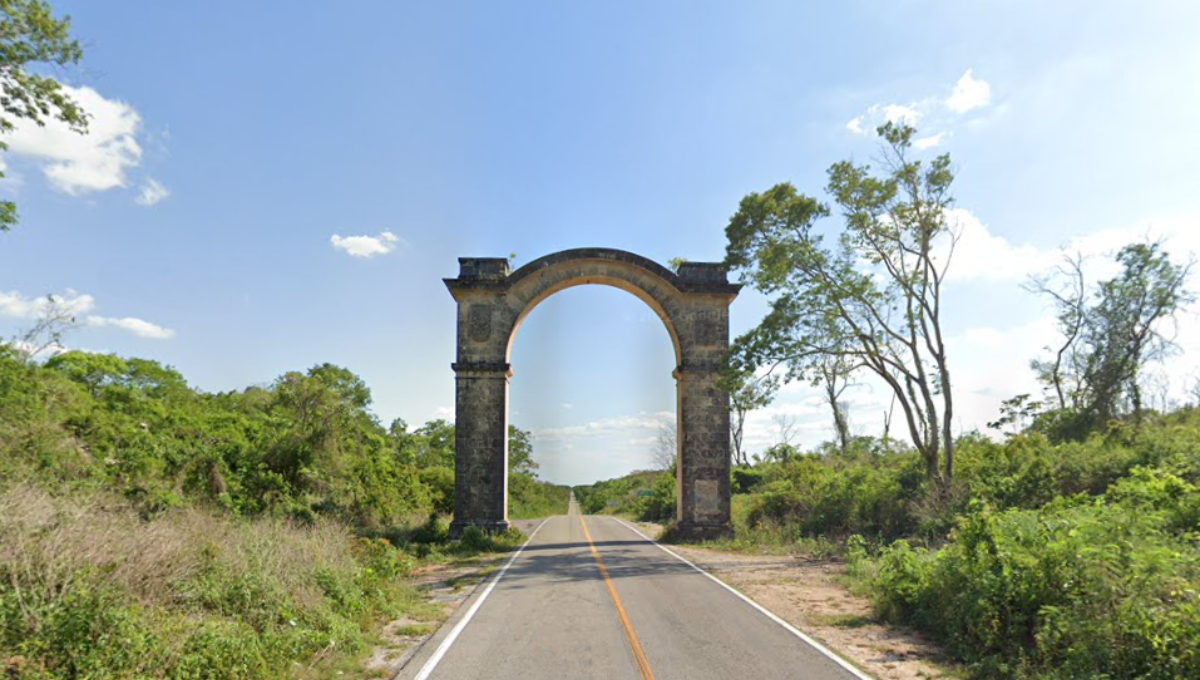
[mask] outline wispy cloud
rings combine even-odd
[[[91,315],[85,319],[86,325],[100,327],[115,327],[129,332],[140,337],[152,339],[169,339],[175,335],[174,331],[141,319],[132,317],[115,318]]]
[[[72,315],[82,315],[95,308],[95,300],[93,296],[68,289],[64,295],[49,295],[38,297],[27,297],[16,291],[0,292],[0,315],[18,318],[29,319],[36,318],[44,314],[52,307],[57,307],[59,311]]]
[[[93,296],[69,289],[63,294],[38,297],[28,297],[16,291],[0,292],[0,315],[22,319],[38,319],[53,310],[66,315],[75,317],[81,325],[93,327],[111,327],[120,329],[141,337],[152,339],[169,339],[175,335],[175,331],[136,317],[109,317],[90,314],[96,307],[96,301]]]
[[[143,184],[140,192],[134,201],[143,206],[150,207],[169,197],[170,191],[156,179],[148,178]]]
[[[675,423],[675,416],[674,412],[664,411],[651,414],[646,413],[608,418],[590,422],[581,425],[539,429],[533,431],[534,438],[543,441],[568,440],[576,438],[621,435],[637,436],[638,431],[649,430],[656,431],[665,424]]]
[[[939,133],[932,135],[915,139],[913,143],[914,148],[918,150],[923,150],[940,145],[948,133],[944,132],[939,132]]]
[[[949,95],[931,94],[907,103],[877,103],[870,106],[862,114],[851,119],[845,127],[849,133],[863,135],[885,122],[902,123],[915,127],[920,126],[934,129],[951,127],[967,112],[983,108],[991,104],[991,88],[988,82],[974,76],[973,69],[967,69],[954,86]],[[914,140],[914,146],[919,150],[935,147],[942,143],[950,133],[943,129],[934,134]]]
[[[957,237],[947,275],[947,282],[978,280],[1019,282],[1031,275],[1048,270],[1061,262],[1064,253],[1083,256],[1093,277],[1109,276],[1116,269],[1112,257],[1124,245],[1149,238],[1166,240],[1169,251],[1179,259],[1200,252],[1200,213],[1188,212],[1142,221],[1121,227],[1105,229],[1077,237],[1052,248],[1037,247],[1030,244],[1015,244],[1002,235],[993,233],[976,215],[966,208],[953,208],[946,211],[946,222]],[[949,251],[949,243],[943,243],[934,258],[943,262]]]
[[[882,107],[882,112],[884,119],[888,122],[897,123],[901,122],[912,126],[916,126],[922,117],[922,113],[918,109],[916,104],[910,105],[890,104]]]

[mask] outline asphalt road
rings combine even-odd
[[[404,667],[397,678],[427,680],[561,680],[576,679],[687,680],[803,678],[813,680],[847,680],[859,677],[735,594],[613,517],[579,515],[573,501],[569,515],[548,519],[497,579],[480,588]]]

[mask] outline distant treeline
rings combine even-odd
[[[411,431],[400,419],[384,427],[369,409],[372,395],[364,382],[348,370],[325,363],[303,372],[287,372],[267,386],[214,394],[193,389],[177,371],[150,360],[74,351],[57,355],[42,363],[29,362],[14,347],[0,344],[0,475],[9,479],[30,475],[45,481],[98,486],[119,492],[147,514],[190,502],[205,502],[245,516],[268,514],[308,520],[323,514],[362,528],[378,528],[415,514],[453,512],[454,426],[439,419]],[[565,511],[566,488],[538,481],[529,433],[510,426],[510,505],[514,518]]]

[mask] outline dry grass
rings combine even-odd
[[[180,668],[246,666],[248,678],[279,677],[280,671],[334,667],[350,663],[365,649],[374,627],[383,617],[424,611],[417,590],[386,570],[386,547],[356,538],[346,526],[325,520],[303,525],[273,517],[250,520],[195,508],[178,508],[145,520],[126,500],[106,492],[55,493],[31,483],[19,483],[0,491],[0,601],[10,607],[8,621],[0,620],[0,647],[15,646],[26,663],[47,672],[46,678],[68,677],[58,661],[66,657],[90,659],[88,668],[115,672],[97,677],[124,677],[141,673],[190,673]],[[121,639],[131,635],[139,640],[136,654],[110,657],[100,650],[113,622],[125,621]]]
[[[283,520],[232,521],[201,509],[187,508],[169,511],[145,521],[122,500],[100,493],[66,497],[54,495],[25,482],[0,494],[0,561],[14,583],[36,584],[45,592],[64,593],[81,573],[99,574],[108,582],[147,605],[169,605],[181,599],[181,588],[215,566],[230,574],[257,573],[291,593],[301,605],[314,604],[323,597],[311,577],[317,568],[351,571],[357,568],[347,548],[352,536],[345,527],[328,521],[302,527]]]

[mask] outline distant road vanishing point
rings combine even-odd
[[[407,680],[574,680],[578,679],[685,680],[752,679],[863,680],[868,678],[785,623],[614,517],[581,515],[573,498],[567,515],[550,518],[537,527],[530,540],[411,658],[396,678]]]

